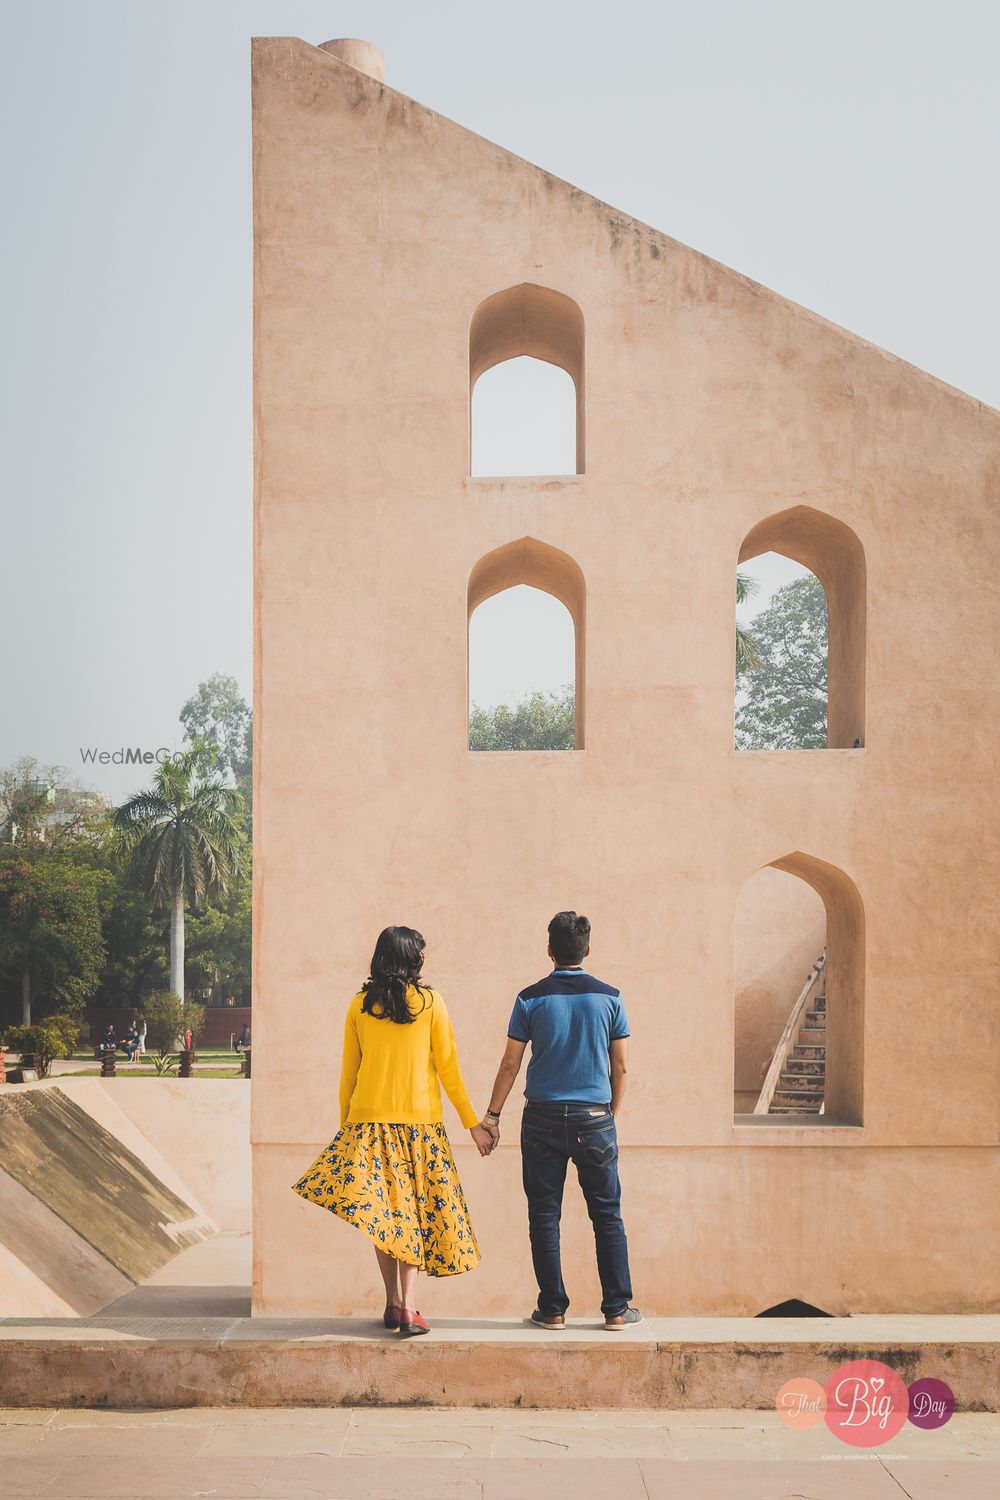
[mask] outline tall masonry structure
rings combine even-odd
[[[591,917],[594,971],[621,987],[633,1031],[629,1092],[620,1122],[623,1198],[637,1304],[651,1314],[749,1315],[797,1297],[829,1313],[980,1311],[1000,1306],[997,732],[1000,414],[384,86],[377,48],[271,37],[254,42],[255,447],[254,1312],[278,1315],[355,1313],[375,1283],[369,1240],[292,1194],[291,1184],[336,1132],[342,1020],[383,925],[412,924],[428,938],[427,976],[448,998],[470,1094],[485,1109],[515,992],[546,972],[546,923],[563,907]],[[825,1076],[822,1114],[733,1113],[737,906],[758,876],[800,890],[825,916]],[[806,751],[734,751],[735,569],[767,550],[801,561],[825,586],[829,616],[829,748]],[[549,591],[569,609],[576,633],[577,737],[573,752],[471,753],[468,748],[467,620],[483,599],[519,583]],[[535,1303],[517,1144],[517,1096],[504,1111],[501,1149],[482,1161],[447,1104],[446,1117],[484,1258],[476,1274],[423,1284],[418,1305],[427,1313],[525,1315]],[[483,371],[522,354],[561,366],[577,390],[576,473],[540,478],[470,476],[470,391]],[[591,1229],[575,1191],[564,1208],[565,1271],[576,1314],[599,1306]],[[799,955],[786,995],[789,1016],[804,974]]]

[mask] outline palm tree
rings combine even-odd
[[[226,901],[231,883],[243,867],[246,842],[241,826],[246,804],[240,793],[216,778],[204,776],[198,767],[204,763],[194,751],[159,765],[151,790],[140,792],[114,811],[116,852],[122,867],[138,881],[157,907],[170,907],[170,990],[184,997],[184,919],[186,902],[196,907],[208,900]]]
[[[737,625],[736,632],[736,675],[741,675],[747,671],[758,669],[762,662],[751,633]],[[744,603],[758,591],[759,584],[752,576],[738,571],[736,579],[736,606]]]

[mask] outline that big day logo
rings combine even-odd
[[[823,1386],[810,1378],[798,1377],[785,1383],[775,1397],[776,1410],[787,1425],[802,1429],[824,1422],[839,1439],[855,1447],[873,1447],[886,1443],[900,1431],[907,1419],[916,1426],[928,1429],[943,1426],[954,1412],[954,1395],[944,1381],[924,1377],[907,1387],[894,1369],[876,1360],[855,1360],[840,1367]]]
[[[853,1446],[866,1447],[881,1445],[896,1435],[906,1422],[909,1409],[909,1393],[900,1376],[888,1366],[873,1360],[856,1360],[841,1366],[830,1378],[825,1386],[826,1404],[824,1419],[829,1429],[845,1442]]]

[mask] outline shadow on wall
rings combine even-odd
[[[753,874],[743,886],[737,903],[735,927],[735,969],[736,975],[734,1077],[734,1113],[751,1113],[756,1103],[768,1067],[791,1010],[812,965],[826,945],[826,910],[820,894],[807,882],[769,865]]]
[[[821,896],[826,914],[827,954],[825,974],[826,1008],[825,1107],[828,1123],[863,1124],[864,1086],[863,1068],[864,1056],[865,924],[863,904],[856,886],[844,871],[804,852],[797,851],[771,862],[771,868],[799,877]]]

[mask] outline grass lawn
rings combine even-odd
[[[195,1078],[224,1078],[228,1079],[243,1078],[241,1067],[212,1067],[200,1068],[196,1067],[191,1076]],[[140,1078],[157,1077],[151,1069],[145,1072],[137,1067],[133,1067],[125,1063],[116,1073],[115,1078]],[[101,1077],[100,1067],[96,1066],[62,1073],[57,1077],[61,1078],[82,1077]],[[161,1076],[176,1077],[175,1071]]]
[[[195,1046],[195,1057],[200,1060],[223,1059],[237,1063],[243,1054],[235,1054],[228,1046],[215,1046],[207,1047]],[[94,1062],[93,1047],[90,1048],[79,1048],[72,1053],[70,1060]],[[153,1054],[148,1052],[140,1058],[137,1066],[147,1066],[152,1068]],[[118,1057],[119,1063],[126,1063],[125,1054],[119,1050]]]

